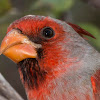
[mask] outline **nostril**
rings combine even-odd
[[[22,30],[18,28],[12,28],[14,29],[18,31],[19,31],[20,34],[23,34]]]

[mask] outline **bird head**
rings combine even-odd
[[[46,87],[49,82],[54,79],[62,76],[63,74],[68,73],[73,73],[73,70],[70,71],[69,68],[74,69],[74,71],[79,69],[81,64],[80,62],[83,57],[84,57],[86,50],[85,48],[89,45],[87,43],[82,37],[78,36],[81,35],[76,32],[77,31],[81,33],[79,30],[84,31],[78,27],[78,28],[72,24],[67,24],[67,23],[50,17],[38,16],[33,15],[29,15],[15,21],[8,27],[7,34],[3,40],[1,44],[0,53],[3,54],[9,58],[13,61],[18,65],[18,69],[20,74],[20,77],[26,89],[26,91],[32,90],[34,89],[35,90]],[[76,67],[72,67],[76,65],[77,62],[78,66]],[[87,34],[88,35],[92,36],[93,35]],[[82,33],[86,33],[86,30],[85,32]],[[74,30],[77,29],[76,31]]]

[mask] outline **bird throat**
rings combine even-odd
[[[31,89],[38,88],[40,84],[44,82],[46,76],[46,72],[43,70],[42,71],[37,60],[33,58],[29,58],[27,59],[26,59],[22,61],[17,64],[18,65],[18,69],[20,74],[20,79],[21,77],[22,83],[26,86],[28,86],[28,88],[33,88]]]

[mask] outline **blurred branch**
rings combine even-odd
[[[8,100],[6,98],[0,95],[0,100]]]
[[[30,8],[31,4],[35,2],[37,0],[10,0],[12,5],[12,7],[16,8],[21,12],[23,12],[24,10],[24,12],[28,9]]]
[[[100,8],[100,0],[84,0],[82,1],[88,2],[88,3],[96,8]]]
[[[15,91],[17,90],[14,90],[11,86],[4,78],[0,73],[0,100],[23,100],[23,98]],[[2,95],[2,96],[1,97],[1,95]]]

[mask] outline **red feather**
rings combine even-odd
[[[69,22],[66,23],[69,24],[80,36],[84,38],[83,34],[84,35],[86,35],[91,37],[95,39],[96,39],[94,36],[87,31],[83,29],[79,26],[71,23]]]

